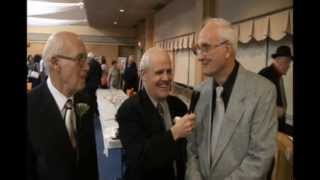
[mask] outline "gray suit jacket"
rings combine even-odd
[[[223,121],[212,165],[210,166],[209,157],[210,159],[209,142],[210,137],[209,126],[211,119],[211,114],[213,79],[209,78],[197,87],[201,94],[195,110],[197,117],[197,127],[189,137],[187,146],[188,156],[186,179],[189,180],[261,180],[266,179],[266,175],[270,167],[276,148],[277,119],[276,116],[276,91],[274,85],[264,78],[252,72],[247,71],[240,65]]]

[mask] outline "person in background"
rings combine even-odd
[[[27,72],[27,82],[31,81],[29,80],[29,76],[32,70],[33,58],[33,56],[32,55],[28,55],[27,58],[26,64]]]
[[[286,113],[287,103],[285,91],[284,87],[283,76],[287,73],[290,66],[291,62],[294,58],[291,54],[291,52],[290,47],[286,46],[279,46],[274,54],[270,55],[273,59],[273,60],[271,65],[264,68],[259,72],[259,74],[271,81],[276,87],[277,93],[277,99],[276,103],[277,107],[278,127],[278,131],[293,136],[293,127],[287,124],[286,123]],[[273,167],[275,163],[275,158],[272,165],[272,167],[268,174],[268,180],[271,180],[272,178]]]
[[[112,66],[109,73],[108,77],[108,81],[110,85],[110,88],[120,89],[121,85],[120,83],[121,83],[120,73],[120,69],[119,65],[117,61],[112,61]]]
[[[141,76],[143,80],[143,84],[144,88],[135,95],[127,99],[120,107],[116,115],[116,118],[119,124],[119,131],[120,139],[126,154],[126,165],[125,180],[184,180],[185,173],[186,151],[186,141],[185,137],[190,134],[195,124],[195,114],[187,114],[187,107],[181,100],[176,97],[168,95],[172,87],[173,73],[170,58],[167,52],[163,49],[155,47],[147,50],[143,56],[140,64]],[[174,118],[179,115],[182,118],[174,122]]]
[[[106,60],[104,56],[102,56],[101,59],[101,69],[102,71],[101,80],[100,84],[101,88],[107,88],[109,87],[108,76],[109,71]]]
[[[284,87],[283,76],[287,74],[288,70],[290,67],[291,62],[293,61],[293,57],[291,53],[290,47],[286,46],[279,46],[276,51],[272,56],[273,60],[271,65],[262,69],[259,73],[259,74],[268,79],[276,86],[277,94],[277,100],[276,102],[277,106],[278,124],[279,122],[278,129],[279,131],[287,134],[291,136],[293,135],[293,127],[287,124],[286,123],[286,113],[287,103],[285,91]]]
[[[85,86],[86,77],[89,70],[87,62],[86,48],[84,44],[76,34],[64,31],[55,33],[50,36],[43,50],[43,58],[45,67],[48,71],[48,77],[46,81],[28,93],[27,116],[27,144],[26,157],[27,159],[26,170],[28,180],[98,180],[97,158],[94,129],[94,112],[90,103],[86,96],[77,93]]]
[[[276,93],[275,86],[270,82],[264,78],[254,73],[247,70],[236,60],[237,42],[236,34],[230,23],[224,19],[216,18],[211,18],[207,20],[199,33],[197,44],[194,49],[195,56],[201,64],[204,74],[209,77],[194,89],[200,91],[200,97],[195,109],[195,114],[197,114],[197,123],[196,127],[188,139],[188,159],[186,176],[187,180],[265,180],[277,148],[276,139],[277,128],[276,115]]]
[[[33,71],[37,74],[39,75],[37,76],[30,76],[29,79],[32,84],[32,88],[34,88],[41,84],[40,69],[40,62],[41,58],[42,58],[40,54],[35,54],[33,58],[33,63],[31,65],[31,71]]]
[[[124,85],[124,92],[127,93],[127,90],[131,90],[131,89],[136,92],[138,89],[138,75],[137,68],[133,54],[128,57],[128,64],[125,70],[123,75]]]
[[[40,76],[41,82],[44,82],[45,81],[47,77],[47,73],[45,69],[43,59],[41,59],[40,62]]]
[[[104,73],[108,74],[108,67],[107,62],[104,56],[101,56],[101,67],[102,73]]]
[[[88,59],[89,69],[90,67],[86,80],[86,84],[82,92],[80,93],[83,93],[90,97],[92,104],[94,104],[93,108],[97,114],[99,114],[98,109],[96,93],[96,90],[99,88],[101,80],[102,72],[100,63],[99,63],[92,52],[91,52],[89,53],[88,54]]]

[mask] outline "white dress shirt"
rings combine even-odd
[[[56,89],[52,83],[51,79],[50,78],[49,76],[47,79],[47,84],[48,88],[54,99],[61,113],[62,118],[64,114],[64,107],[67,101],[67,100],[71,98],[73,102],[73,96],[71,97],[67,97],[61,93],[58,89]]]

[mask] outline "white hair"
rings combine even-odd
[[[43,57],[43,62],[44,68],[47,74],[49,75],[50,70],[48,61],[55,55],[58,54],[62,54],[63,52],[63,41],[59,40],[61,39],[56,38],[57,33],[56,33],[54,34],[53,34],[49,37],[45,46],[42,53]]]
[[[166,50],[163,49],[158,47],[151,47],[153,48],[149,48],[143,55],[140,61],[139,68],[139,73],[140,77],[142,77],[143,72],[147,69],[150,68],[151,60],[152,56],[156,53],[164,53],[168,55],[169,58],[169,56]],[[141,89],[143,84],[142,79],[142,78],[140,78],[139,87],[139,89]]]
[[[232,47],[235,53],[237,51],[238,43],[237,39],[237,35],[234,28],[232,27],[231,23],[225,20],[226,19],[218,18],[210,18],[206,20],[203,26],[203,27],[208,24],[213,24],[218,25],[218,27],[217,31],[219,35],[219,36],[222,40],[222,41],[226,40],[230,42]]]
[[[146,52],[147,53],[144,53],[141,59],[139,66],[139,70],[140,74],[146,69],[150,67],[150,54]]]

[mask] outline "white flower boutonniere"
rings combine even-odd
[[[80,118],[82,118],[82,117],[90,108],[91,107],[87,104],[85,103],[79,103],[76,105],[77,111],[77,112]]]

